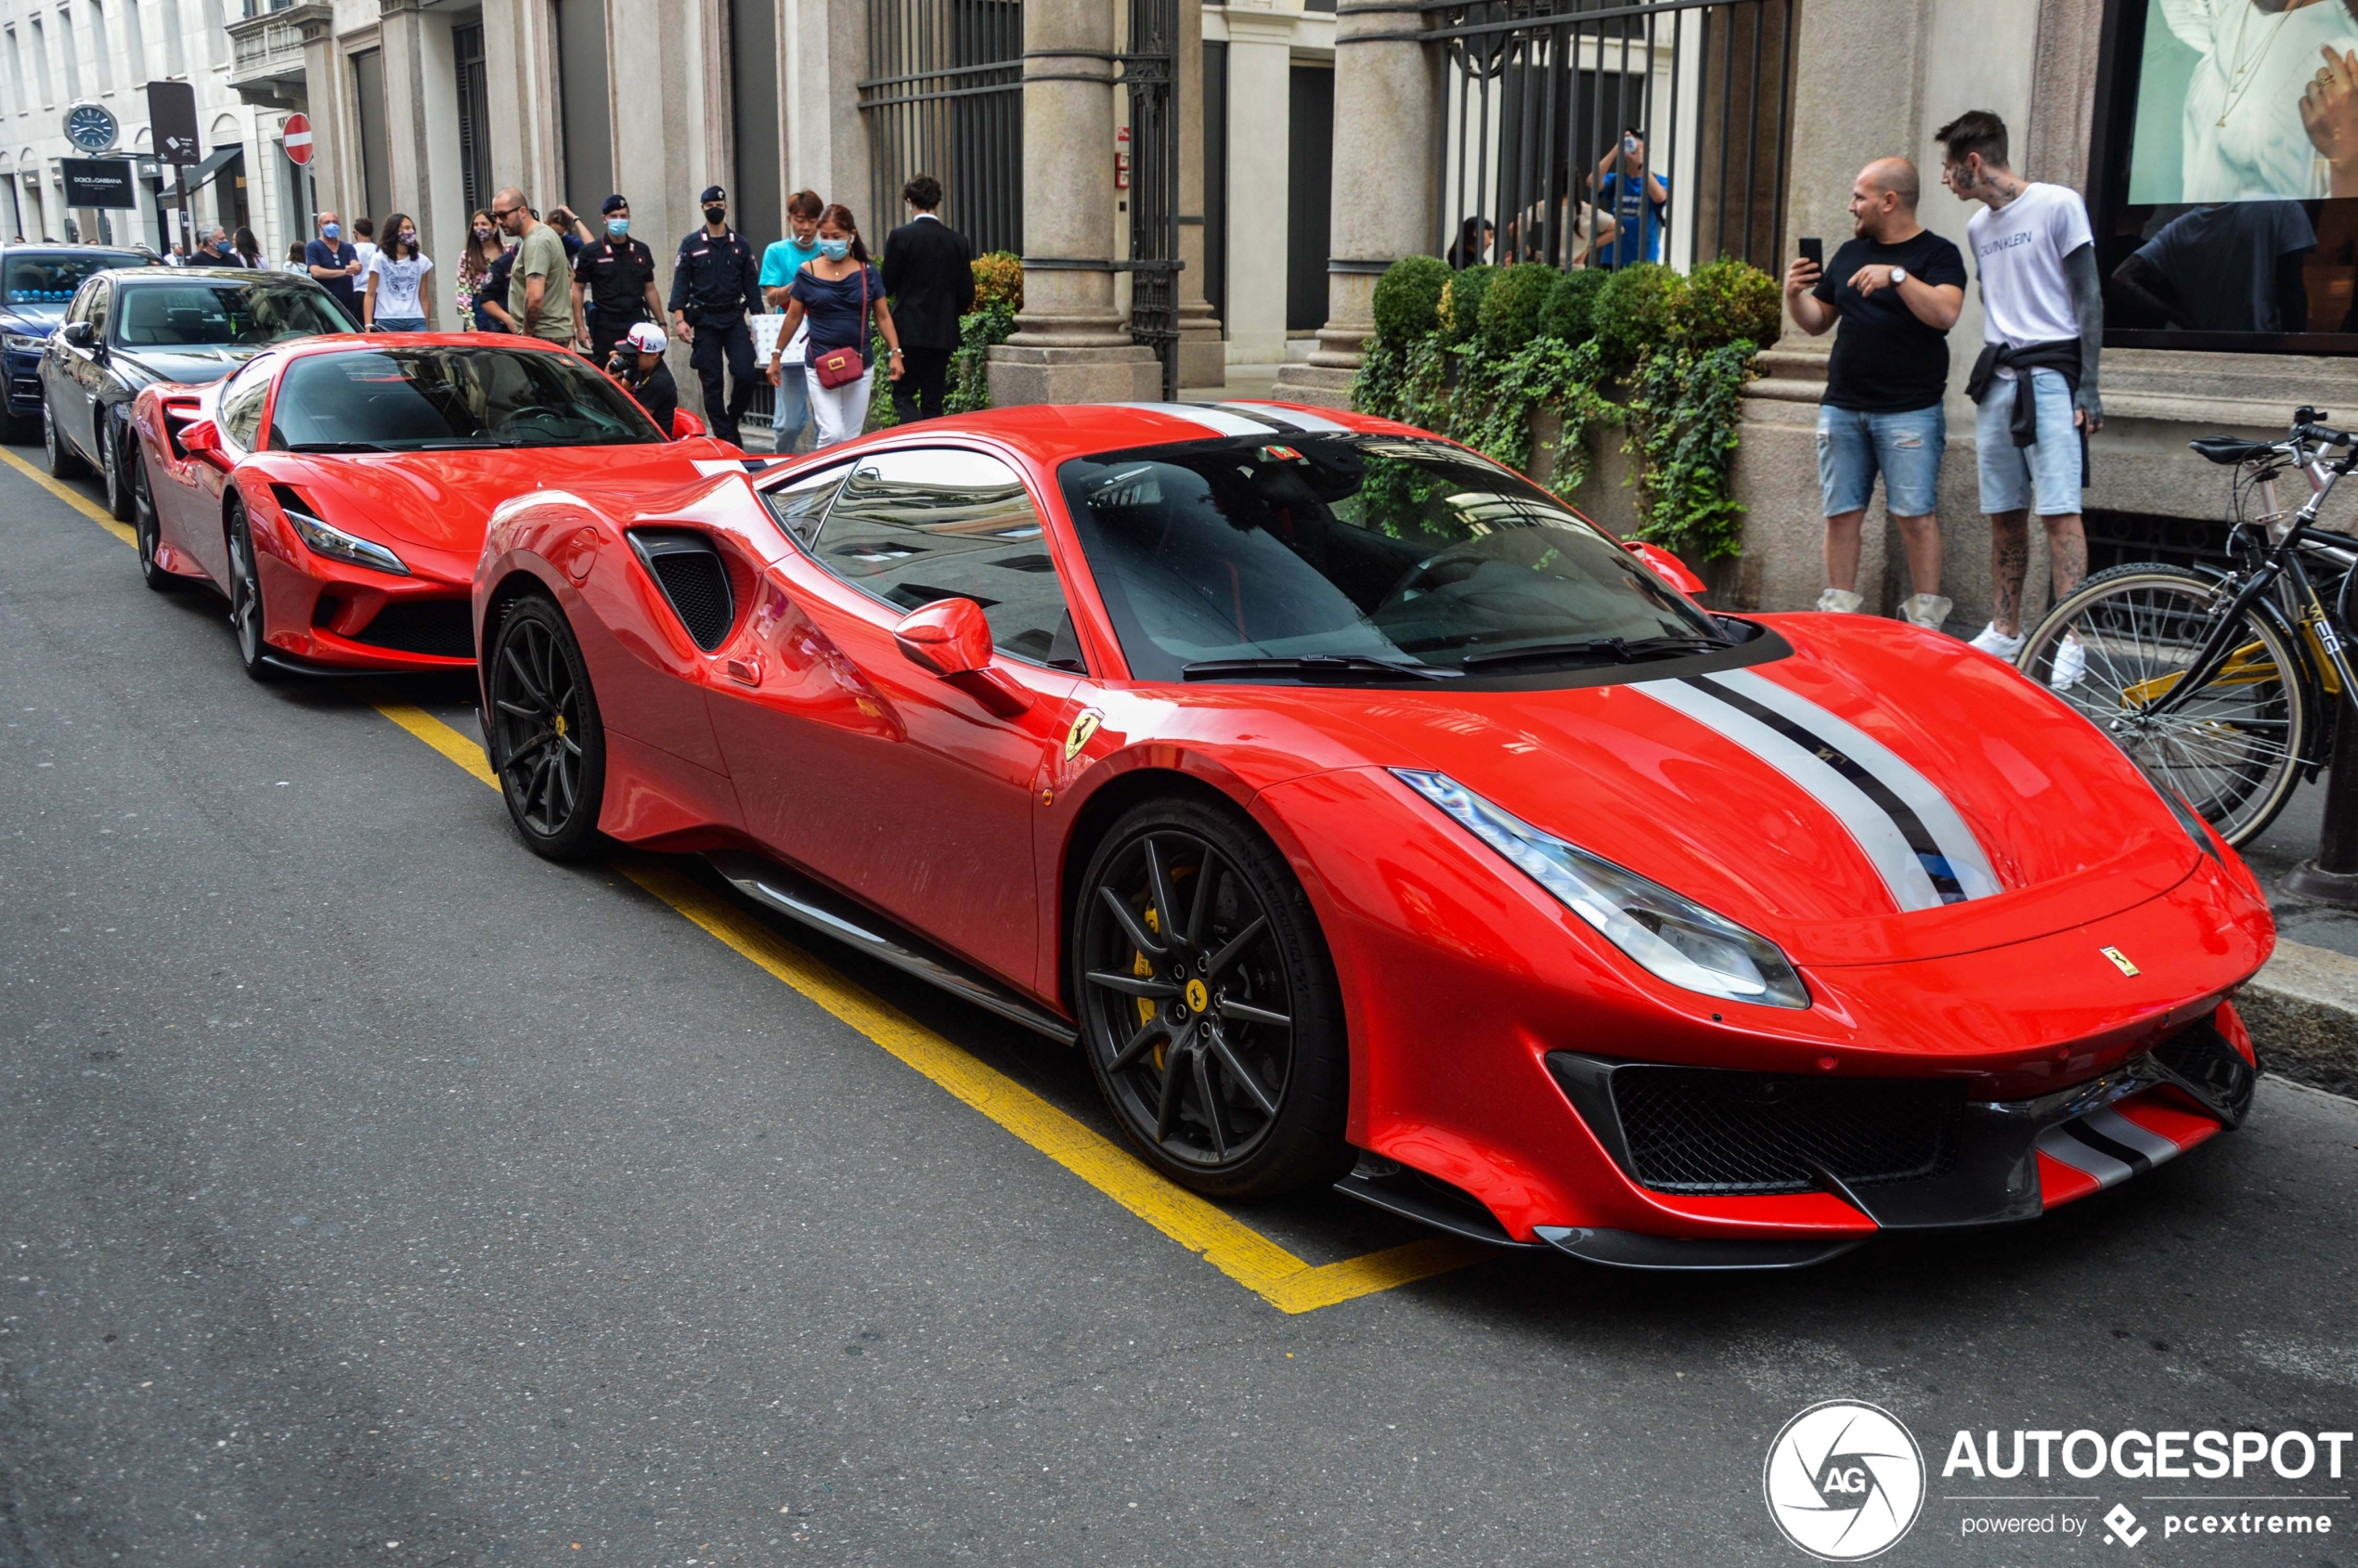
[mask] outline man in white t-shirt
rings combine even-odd
[[[2025,181],[2008,167],[2007,128],[1996,114],[1974,110],[1935,133],[1944,149],[1943,181],[1960,200],[1984,206],[1968,222],[1969,246],[1979,279],[1986,343],[1965,391],[1977,405],[1976,443],[1981,507],[1990,517],[1993,538],[1993,616],[1972,645],[2011,661],[2024,646],[2023,597],[2028,561],[2028,514],[2035,510],[2047,534],[2053,595],[2058,602],[2077,587],[2088,571],[2080,495],[2086,485],[2086,435],[2102,426],[2097,369],[2102,332],[2102,289],[2089,218],[2079,195],[2065,187]],[[2068,637],[2057,648],[2048,680],[2055,690],[2069,689],[2084,676],[2084,650]]]

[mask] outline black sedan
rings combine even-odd
[[[98,273],[81,285],[47,345],[39,367],[44,439],[49,472],[70,478],[93,466],[104,482],[109,508],[117,518],[129,519],[133,504],[123,457],[132,446],[126,435],[132,403],[143,387],[161,382],[202,383],[221,378],[273,344],[301,338],[356,330],[357,326],[326,291],[309,279],[290,274],[224,268],[145,268]]]

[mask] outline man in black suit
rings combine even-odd
[[[901,424],[943,413],[947,369],[959,340],[959,318],[972,308],[975,295],[970,242],[938,218],[943,191],[938,178],[920,173],[906,183],[902,193],[914,216],[887,237],[880,271],[903,352],[904,375],[891,386],[896,417]]]

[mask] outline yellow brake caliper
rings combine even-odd
[[[1155,968],[1142,950],[1134,953],[1133,974],[1141,978],[1153,978]],[[1141,1027],[1151,1021],[1157,1008],[1151,998],[1140,997],[1134,1000]],[[1160,935],[1159,913],[1150,905],[1144,912],[1144,923],[1149,931]],[[1165,1045],[1159,1042],[1153,1050],[1153,1059],[1158,1072],[1164,1069]]]

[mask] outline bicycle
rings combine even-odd
[[[2232,846],[2250,842],[2274,820],[2299,783],[2325,766],[2331,719],[2345,693],[2358,702],[2358,680],[2346,652],[2358,540],[2317,530],[2316,518],[2339,480],[2358,466],[2358,435],[2325,427],[2326,414],[2303,407],[2285,441],[2261,444],[2218,435],[2189,443],[2207,460],[2239,470],[2232,485],[2231,570],[2131,563],[2092,576],[2059,602],[2026,640],[2016,666],[2087,717],[2162,786],[2176,793]],[[2276,493],[2279,476],[2298,468],[2313,491],[2299,512],[2287,513]],[[2055,659],[2068,638],[2077,639],[2085,667],[2074,680],[2066,659],[2059,690]],[[2339,577],[2331,611],[2319,585]]]

